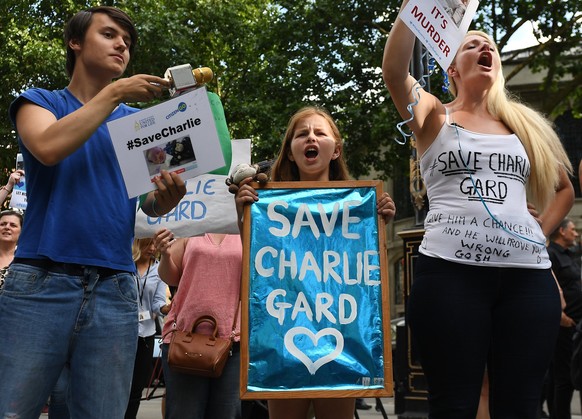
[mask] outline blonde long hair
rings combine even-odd
[[[134,263],[141,259],[143,250],[144,249],[150,246],[154,239],[152,238],[135,238],[132,245],[132,256]],[[159,259],[159,255],[157,251],[153,258]]]
[[[560,139],[554,129],[552,122],[538,112],[521,103],[515,98],[511,96],[505,87],[505,79],[500,70],[487,97],[487,109],[492,116],[499,119],[516,134],[522,143],[530,160],[531,172],[527,185],[527,196],[540,212],[544,210],[553,197],[560,180],[560,169],[565,169],[570,176],[573,172],[572,165]],[[469,31],[466,36],[476,35],[487,39],[492,45],[496,45],[489,35],[481,31]],[[450,90],[454,97],[457,92],[454,80],[450,78]],[[500,60],[498,48],[496,47],[495,52]]]
[[[314,106],[307,106],[299,110],[290,118],[284,138],[276,160],[271,169],[271,180],[276,181],[300,181],[298,168],[295,162],[289,159],[291,144],[296,126],[302,119],[315,115],[323,117],[330,125],[336,143],[339,147],[340,154],[338,158],[330,161],[329,172],[329,180],[349,180],[349,174],[346,163],[343,158],[343,142],[338,128],[334,120],[328,112],[322,108]]]

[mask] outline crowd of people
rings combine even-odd
[[[172,210],[187,192],[181,176],[163,170],[153,173],[156,191],[129,200],[105,122],[139,111],[124,103],[148,102],[161,97],[169,82],[159,77],[141,74],[121,79],[139,38],[129,15],[115,7],[99,6],[76,13],[65,28],[68,86],[60,90],[27,89],[9,107],[26,168],[28,203],[26,214],[11,209],[0,212],[0,322],[4,330],[0,364],[5,379],[0,380],[0,417],[37,419],[48,399],[51,406],[50,418],[137,418],[143,392],[151,377],[155,334],[162,332],[161,352],[165,389],[163,416],[167,419],[241,418],[240,381],[241,283],[245,208],[260,199],[250,177],[238,183],[233,204],[241,234],[212,233],[181,239],[164,227],[146,239],[134,239],[135,207],[156,218]],[[406,315],[428,385],[429,416],[434,419],[513,418],[539,418],[543,385],[551,419],[571,418],[570,405],[574,388],[570,379],[573,327],[582,320],[581,260],[571,252],[578,239],[575,223],[567,217],[573,205],[572,165],[552,125],[540,114],[506,95],[499,51],[489,35],[470,30],[447,71],[453,100],[446,104],[420,86],[408,71],[416,37],[399,17],[394,23],[385,47],[381,71],[394,105],[413,132],[430,203]],[[270,182],[345,181],[351,179],[344,158],[343,141],[335,119],[322,107],[306,106],[291,115],[279,152],[270,171]],[[219,337],[233,338],[234,344],[221,376],[213,378],[179,373],[168,366],[168,347],[173,330],[186,330],[204,313],[217,319]],[[333,419],[352,418],[356,408],[370,408],[359,398],[270,398],[267,409],[271,419]],[[396,215],[395,203],[388,193],[381,193],[376,202],[377,215],[387,223]],[[500,169],[471,160],[477,154],[482,163],[501,155],[524,164]],[[0,202],[4,202],[25,171],[13,171],[6,185],[0,188]],[[445,233],[453,220],[467,220],[455,225],[466,229],[463,244]],[[475,187],[480,182],[504,185],[507,199],[488,195],[492,190]],[[146,157],[158,165],[166,159],[161,153]],[[442,154],[460,156],[460,161],[443,163]],[[476,192],[469,195],[459,184],[472,183]],[[478,252],[494,240],[496,251]],[[162,318],[164,329],[156,331],[156,322]],[[168,287],[175,291],[168,303]],[[201,324],[200,332],[211,332]]]

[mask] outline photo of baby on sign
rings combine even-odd
[[[466,11],[469,0],[440,0],[443,7],[449,16],[450,16],[457,27],[460,26]]]
[[[177,167],[182,166],[184,170],[196,167],[188,164],[196,162],[196,158],[191,140],[189,136],[183,137],[166,143],[161,146],[156,146],[144,151],[144,155],[150,176],[155,176],[162,170],[174,171]]]

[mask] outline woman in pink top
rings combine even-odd
[[[237,419],[241,417],[241,405],[239,395],[240,354],[239,350],[240,318],[236,321],[235,340],[232,355],[228,360],[221,376],[217,378],[209,378],[175,372],[169,368],[167,360],[168,348],[172,329],[185,330],[191,329],[193,323],[200,315],[211,315],[217,320],[219,337],[227,337],[231,335],[233,322],[240,298],[240,282],[242,266],[242,243],[239,235],[211,234],[188,238],[174,239],[172,232],[162,228],[155,236],[156,247],[161,252],[161,256],[158,274],[168,285],[179,287],[173,298],[170,311],[166,317],[163,331],[164,341],[162,348],[163,369],[166,387],[165,419],[199,419],[208,418]],[[197,330],[203,333],[211,333],[210,326],[202,323]]]

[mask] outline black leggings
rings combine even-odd
[[[417,352],[427,380],[429,392],[429,417],[435,419],[475,419],[484,372],[488,370],[491,419],[535,419],[539,412],[543,380],[553,352],[559,327],[561,308],[558,289],[549,269],[498,268],[465,265],[420,255],[415,264],[414,278],[408,303],[407,320],[411,330],[413,351]]]
[[[153,353],[155,341],[155,335],[145,337],[139,337],[135,361],[129,402],[125,415],[125,419],[135,419],[137,416],[144,388],[149,384],[153,367]]]

